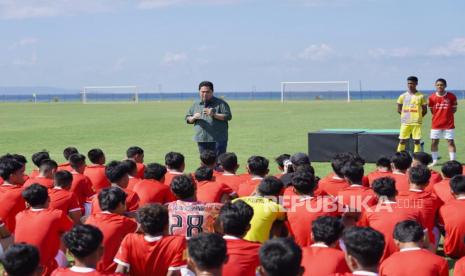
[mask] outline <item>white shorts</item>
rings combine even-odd
[[[431,129],[430,136],[431,139],[439,139],[443,138],[449,140],[453,140],[455,137],[455,129],[449,129],[443,130],[435,129]]]

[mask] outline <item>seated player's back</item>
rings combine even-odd
[[[137,177],[129,176],[129,180],[128,184],[127,189],[132,190],[133,190],[134,186],[143,179]]]
[[[375,170],[367,175],[368,180],[370,188],[374,180],[375,180],[379,178],[391,176],[392,172],[388,170]]]
[[[261,245],[260,243],[252,242],[229,235],[222,236],[226,242],[228,259],[223,268],[223,276],[234,276],[238,275],[245,276],[255,276],[256,269],[259,265],[259,249]]]
[[[372,206],[377,203],[377,199],[375,193],[369,188],[365,187],[361,185],[352,185],[338,192],[338,202],[348,207],[352,210],[356,210],[361,211],[367,206]]]
[[[56,187],[53,188],[48,190],[48,192],[50,199],[50,203],[49,208],[62,210],[65,214],[68,214],[75,211],[81,210],[77,197],[71,192],[62,188]]]
[[[29,178],[24,184],[23,187],[25,188],[30,186],[35,183],[39,184],[46,187],[47,188],[53,188],[54,184],[54,180],[49,178],[43,177],[45,176],[38,176],[33,178]]]
[[[179,175],[183,175],[183,173],[181,172],[170,170],[168,170],[165,175],[164,182],[165,185],[170,186],[171,182],[172,182],[173,178]]]
[[[126,201],[126,205],[127,211],[131,212],[135,212],[139,207],[139,198],[137,194],[133,191],[126,189],[119,188],[121,189],[127,194]],[[101,212],[101,209],[99,205],[98,195],[96,194],[92,199],[92,207],[91,214],[96,214]]]
[[[344,253],[340,250],[333,248],[331,248],[323,244],[320,243],[305,247],[302,248],[302,265],[305,269],[303,276],[324,276],[331,275],[335,273],[345,273],[350,271],[346,263]]]
[[[465,276],[465,257],[462,257],[455,263],[454,268],[454,276]]]
[[[197,199],[202,202],[211,203],[218,203],[222,202],[222,198],[226,196],[227,197],[231,196],[231,195],[235,194],[233,190],[228,186],[226,184],[215,181],[210,181],[206,180],[197,182]]]
[[[26,208],[26,204],[21,194],[23,190],[22,186],[7,184],[2,184],[0,187],[0,217],[4,222],[7,228],[10,232],[14,232],[16,224],[16,215],[22,211]]]
[[[348,187],[350,185],[349,184],[345,179],[338,176],[334,174],[331,174],[326,177],[320,180],[318,184],[319,188],[325,192],[327,194],[336,197],[338,194],[338,192]]]
[[[139,202],[139,207],[149,203],[162,203],[162,204],[173,201],[175,200],[175,196],[170,192],[169,186],[164,185],[163,183],[153,179],[144,179],[134,185],[133,190],[138,196],[140,201]]]
[[[92,183],[90,179],[86,176],[83,174],[77,173],[76,171],[72,171],[71,174],[73,175],[73,179],[70,190],[72,192],[75,194],[78,200],[79,204],[81,208],[84,208],[84,205],[89,197],[91,197],[95,193],[93,189],[92,188]]]
[[[233,191],[237,193],[239,188],[239,186],[244,180],[243,178],[238,175],[230,173],[220,173],[215,176],[215,181],[216,181],[220,183],[224,183],[230,187]]]
[[[247,180],[246,180],[240,184],[238,189],[237,193],[239,197],[244,197],[251,196],[255,191],[257,187],[263,179],[262,177],[257,177],[255,176],[251,178]]]
[[[444,253],[449,256],[453,258],[459,258],[465,256],[465,246],[464,242],[465,234],[465,217],[462,210],[465,210],[465,197],[450,200],[441,207],[439,212],[440,216],[440,224],[444,225],[445,232],[444,245]]]
[[[410,189],[410,185],[408,177],[408,175],[404,173],[398,172],[394,172],[388,177],[392,177],[395,180],[396,184],[396,188],[398,192],[404,192],[409,190]]]
[[[433,193],[444,203],[448,202],[449,200],[454,199],[450,187],[450,179],[448,178],[446,178],[437,183],[433,186]]]
[[[65,163],[58,164],[57,169],[57,171],[63,171],[63,170],[71,172],[73,169],[70,164],[69,162],[65,162]]]
[[[93,190],[98,193],[101,189],[106,188],[110,186],[110,182],[107,178],[105,174],[105,166],[103,165],[95,164],[91,164],[86,167],[84,173],[90,180],[91,181]]]
[[[395,253],[381,263],[380,270],[380,275],[391,276],[408,276],[412,275],[427,276],[445,276],[449,275],[448,264],[445,259],[425,249],[417,248],[407,248]]]

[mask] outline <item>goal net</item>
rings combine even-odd
[[[349,81],[305,81],[303,82],[281,82],[281,102],[289,101],[308,100],[347,100],[349,103],[351,99],[350,92],[350,88]]]
[[[137,86],[87,86],[82,88],[81,93],[81,102],[84,103],[109,102],[139,103],[139,94]]]

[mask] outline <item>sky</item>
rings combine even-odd
[[[84,86],[137,85],[141,91],[195,91],[201,80],[213,80],[217,91],[279,91],[281,81],[331,81],[350,80],[352,90],[370,90],[401,90],[406,88],[406,77],[410,75],[419,76],[419,89],[433,89],[433,82],[440,77],[446,78],[451,89],[465,89],[465,1],[460,0],[255,0],[0,0],[0,86],[47,86],[78,89]]]

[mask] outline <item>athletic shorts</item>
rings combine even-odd
[[[422,135],[421,130],[421,125],[408,125],[402,124],[400,130],[399,140],[400,139],[408,139],[411,137],[415,140],[420,140]]]
[[[437,129],[431,129],[430,135],[431,139],[442,139],[453,140],[455,137],[455,129],[447,129],[443,130]]]

